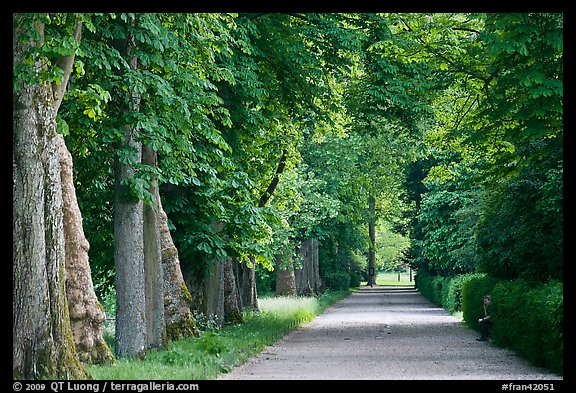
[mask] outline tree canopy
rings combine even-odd
[[[305,235],[332,238],[339,225],[349,225],[349,242],[356,236],[356,252],[363,248],[368,195],[376,197],[378,217],[391,222],[414,240],[415,264],[450,271],[474,270],[480,265],[475,237],[488,215],[487,197],[520,176],[538,168],[551,201],[533,201],[528,207],[558,211],[561,197],[551,193],[562,172],[562,14],[292,14],[129,14],[91,15],[80,47],[59,123],[77,163],[77,186],[94,253],[94,267],[103,271],[111,239],[110,159],[115,155],[130,163],[130,151],[115,149],[122,123],[139,125],[142,140],[159,152],[159,166],[154,168],[134,163],[137,176],[130,181],[133,192],[141,199],[150,200],[146,181],[153,173],[158,177],[178,248],[190,262],[202,256],[235,255],[242,260],[251,255],[270,268],[281,232],[295,240]],[[138,112],[130,115],[118,111],[120,92],[130,88],[143,97]],[[139,68],[131,71],[119,52],[129,30],[136,41]],[[424,170],[420,179],[408,179],[416,165]],[[275,178],[279,186],[271,195],[268,188]],[[435,257],[445,260],[436,266]]]
[[[277,255],[296,255],[299,246],[307,239],[319,240],[320,273],[366,273],[370,250],[387,255],[398,255],[413,268],[446,275],[481,271],[500,278],[523,278],[542,282],[563,277],[563,14],[556,13],[89,13],[85,14],[28,14],[17,19],[20,27],[44,23],[43,45],[26,47],[13,69],[14,92],[25,84],[62,83],[63,68],[52,61],[59,56],[76,54],[55,123],[74,159],[74,181],[86,236],[90,243],[90,264],[100,298],[114,290],[114,161],[131,168],[130,175],[120,180],[124,197],[155,206],[155,182],[182,265],[200,276],[212,273],[214,260],[234,259],[255,269],[261,278],[277,267]],[[154,163],[140,160],[134,144],[125,143],[126,129],[136,129],[135,141],[158,155]],[[34,28],[17,37],[23,43],[39,39]],[[46,59],[46,68],[31,67],[39,59]],[[74,33],[81,19],[81,41]]]

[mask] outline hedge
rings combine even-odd
[[[491,331],[494,341],[498,345],[511,348],[535,364],[562,373],[563,367],[563,282],[553,281],[543,285],[535,286],[521,280],[505,282],[500,282],[495,285],[492,292],[494,321]]]
[[[491,316],[493,322],[490,329],[490,337],[495,345],[513,350],[536,366],[544,367],[558,374],[563,374],[563,282],[553,281],[543,284],[535,284],[522,280],[503,281],[480,273],[464,274],[451,277],[436,276],[426,272],[417,272],[415,279],[416,286],[423,296],[452,313],[461,311],[464,322],[473,329],[479,331],[478,319],[483,315],[482,297],[487,294],[492,295]]]

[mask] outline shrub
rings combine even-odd
[[[534,285],[522,280],[500,282],[494,287],[492,296],[494,325],[492,325],[491,336],[497,345],[514,349],[522,356],[536,365],[549,368],[557,372],[562,372],[563,364],[563,302],[562,283],[555,281],[545,284]]]
[[[479,331],[480,327],[477,320],[484,315],[482,298],[486,295],[490,294],[498,280],[485,274],[478,273],[471,276],[462,283],[461,290],[461,306],[464,320],[467,325],[475,330]],[[492,295],[493,306],[495,301]]]
[[[435,276],[427,271],[423,270],[418,270],[414,278],[415,282],[415,286],[424,297],[432,301],[432,281]]]
[[[443,286],[442,291],[442,306],[451,313],[455,312],[460,311],[461,307],[461,286],[465,275],[457,275],[447,280]]]
[[[466,274],[460,274],[450,278],[444,285],[442,289],[442,304],[445,309],[452,313],[462,311],[462,287],[465,282],[477,278],[483,277],[486,275],[479,273],[468,273]]]
[[[345,272],[334,272],[332,273],[327,273],[325,279],[325,284],[327,288],[338,291],[343,290],[347,290],[350,286],[351,282],[351,278],[349,273]]]
[[[423,296],[438,306],[442,306],[442,290],[444,283],[446,279],[442,276],[434,275],[427,271],[419,270],[416,275],[415,280],[415,285]]]
[[[350,287],[359,287],[361,284],[362,279],[362,275],[361,274],[357,272],[352,271],[349,273],[350,277]]]
[[[441,276],[434,276],[431,282],[431,301],[435,304],[439,306],[442,306],[442,295],[443,287],[447,279]]]

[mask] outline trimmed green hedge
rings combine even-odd
[[[435,276],[425,272],[418,272],[415,278],[416,286],[423,296],[452,313],[461,311],[465,324],[479,332],[478,320],[483,314],[482,297],[487,294],[492,295],[491,316],[493,323],[490,329],[490,337],[495,345],[512,349],[535,365],[544,367],[558,374],[563,374],[563,282],[551,281],[545,284],[533,284],[523,280],[502,281],[481,273],[465,274],[449,277]]]
[[[465,323],[472,328],[479,331],[480,327],[478,323],[478,319],[484,316],[483,305],[483,297],[488,294],[492,295],[491,313],[493,314],[496,307],[497,300],[492,294],[492,289],[499,281],[496,279],[485,274],[473,274],[463,282],[461,287],[462,299],[461,309]],[[492,315],[491,316],[494,326],[495,321]],[[490,333],[491,338],[493,338],[492,330]]]
[[[512,348],[522,356],[528,359],[538,366],[546,367],[561,373],[563,369],[563,282],[553,281],[543,285],[534,286],[524,281],[516,280],[507,282],[500,282],[495,285],[492,292],[494,321],[491,333],[497,345]]]

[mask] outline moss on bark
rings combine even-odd
[[[171,340],[178,340],[184,338],[198,335],[198,331],[194,320],[191,313],[187,313],[182,316],[179,320],[169,323],[166,327],[166,331],[167,337]]]

